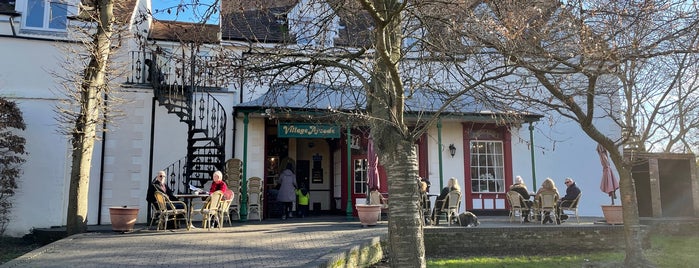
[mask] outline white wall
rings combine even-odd
[[[596,150],[596,144],[573,122],[565,121],[549,126],[548,121],[545,117],[541,122],[534,123],[535,128],[534,133],[536,176],[537,185],[533,185],[531,163],[531,153],[528,146],[529,138],[528,123],[512,132],[512,148],[513,176],[519,175],[523,177],[528,188],[532,191],[536,191],[547,177],[553,178],[561,194],[565,195],[565,184],[563,184],[565,177],[573,178],[583,193],[579,209],[580,215],[593,216],[601,216],[602,212],[599,205],[611,203],[609,197],[598,189],[602,171]],[[457,177],[460,183],[464,182],[463,147],[462,128],[460,123],[444,122],[442,129],[442,143],[445,148],[441,151],[443,164],[443,183],[444,187],[450,177]],[[440,194],[438,129],[434,126],[428,133],[429,180],[431,181],[431,193]],[[448,146],[453,143],[457,149],[454,159],[449,155]],[[605,124],[605,130],[613,133],[613,124]]]
[[[69,172],[69,144],[66,137],[58,134],[55,120],[47,115],[53,115],[52,108],[56,100],[37,100],[17,99],[9,98],[18,103],[23,115],[27,128],[21,135],[26,139],[26,151],[30,154],[24,157],[28,161],[23,164],[23,174],[17,179],[18,187],[14,199],[14,205],[12,209],[11,218],[6,234],[13,236],[20,236],[27,233],[40,222],[43,227],[62,225],[65,221],[67,197],[65,195],[68,189],[67,180]]]
[[[3,48],[0,52],[2,60],[13,64],[0,64],[0,95],[18,103],[28,128],[20,134],[27,139],[27,161],[23,167],[23,174],[20,178],[11,220],[5,234],[19,236],[29,233],[31,229],[65,225],[68,200],[68,186],[71,164],[70,145],[67,137],[59,133],[54,108],[63,96],[55,78],[48,73],[62,70],[60,64],[65,52],[55,47],[56,42],[0,37]],[[95,143],[88,196],[88,224],[110,224],[108,207],[126,205],[140,208],[138,222],[146,222],[147,205],[145,198],[148,184],[154,173],[186,155],[187,126],[175,114],[168,114],[163,106],[155,105],[153,169],[149,173],[151,124],[153,90],[146,88],[123,88],[118,86],[111,97],[119,97],[125,100],[118,109],[125,115],[111,119],[106,136],[103,169],[101,161],[103,141],[99,140]],[[226,156],[230,157],[232,150],[232,107],[235,99],[233,94],[228,92],[213,93],[223,106],[228,117]],[[113,59],[130,60],[125,55],[130,49],[125,48]]]
[[[568,120],[561,120],[549,128],[547,118],[543,118],[542,121],[534,123],[535,128],[534,132],[536,185],[533,185],[532,176],[530,151],[526,143],[529,139],[528,125],[523,125],[518,132],[513,133],[512,142],[513,155],[522,157],[513,158],[513,176],[521,175],[528,188],[533,191],[537,190],[546,178],[553,179],[561,195],[565,195],[566,186],[563,182],[566,177],[572,177],[583,193],[579,206],[579,214],[586,216],[602,216],[600,205],[610,203],[610,198],[599,190],[602,169],[596,149],[597,144],[584,133],[576,123]],[[608,123],[606,131],[614,132],[612,125]],[[514,136],[518,133],[519,137]]]
[[[246,167],[246,178],[257,177],[264,178],[264,169],[265,153],[264,149],[265,143],[265,123],[263,118],[250,118],[248,123],[247,152],[247,162],[242,164]],[[243,155],[245,130],[245,126],[243,122],[243,115],[239,113],[239,117],[234,120],[236,120],[235,139],[235,157],[244,160]]]
[[[26,162],[22,167],[24,172],[18,179],[18,188],[14,197],[14,206],[11,213],[11,220],[6,231],[6,235],[19,236],[27,233],[39,223],[43,227],[62,225],[65,221],[67,199],[65,195],[68,189],[67,180],[69,167],[69,143],[66,137],[58,133],[59,127],[55,117],[54,109],[62,96],[53,93],[57,90],[53,77],[45,70],[59,70],[60,50],[54,47],[55,43],[51,42],[0,37],[2,48],[0,56],[4,64],[0,64],[0,95],[11,101],[17,102],[27,127],[25,131],[18,133],[26,139]],[[9,24],[0,26],[9,28]]]
[[[443,164],[442,168],[443,180],[443,186],[445,186],[449,178],[454,177],[458,178],[459,183],[463,183],[465,171],[463,161],[464,160],[462,127],[460,122],[442,122],[442,141],[443,147],[440,152],[439,145],[439,133],[436,127],[431,128],[428,132],[428,143],[427,147],[428,151],[429,175],[429,179],[431,183],[430,191],[434,194],[439,194],[440,190],[440,180],[439,173],[440,169],[439,162],[439,155],[441,152]],[[457,149],[455,156],[451,157],[448,146],[453,143]]]

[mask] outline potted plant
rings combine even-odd
[[[365,204],[356,204],[355,207],[356,207],[358,216],[363,227],[376,225],[380,217],[381,210],[384,206],[382,203],[382,197],[378,189],[375,189],[370,191],[367,195]]]
[[[623,207],[620,205],[615,205],[613,200],[617,198],[616,197],[615,191],[609,193],[611,200],[611,205],[601,205],[604,217],[608,225],[609,224],[623,224]]]
[[[120,207],[109,207],[110,214],[110,218],[113,231],[122,233],[127,232],[133,231],[137,219],[139,208],[135,207],[131,207],[124,206]]]
[[[369,136],[367,146],[367,156],[368,160],[367,177],[367,189],[369,190],[366,196],[366,200],[365,204],[356,204],[355,206],[361,223],[363,227],[376,225],[381,215],[381,209],[384,208],[385,200],[379,191],[380,183],[378,169],[378,156],[374,150],[373,139]]]
[[[356,207],[358,216],[363,227],[372,226],[376,225],[380,216],[382,205],[362,204],[356,204],[355,207]]]
[[[606,149],[600,144],[598,144],[597,149],[603,170],[602,180],[600,190],[603,192],[608,194],[611,199],[611,205],[601,205],[605,219],[608,224],[623,224],[623,210],[621,205],[615,205],[614,201],[616,198],[616,191],[619,187],[618,181],[611,169]]]

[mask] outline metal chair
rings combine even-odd
[[[159,218],[159,211],[157,203],[151,203],[150,206],[150,218],[149,229],[151,228],[153,223]]]
[[[223,200],[220,205],[220,207],[218,211],[219,213],[219,217],[222,221],[220,223],[222,227],[225,223],[227,219],[228,221],[230,226],[232,226],[232,223],[230,217],[229,209],[233,199],[229,199],[231,200]]]
[[[510,213],[509,217],[511,223],[515,217],[518,217],[521,224],[525,220],[524,215],[525,214],[531,215],[530,210],[531,212],[531,208],[529,205],[519,193],[515,191],[508,191],[506,195],[507,195],[507,199],[510,204]]]
[[[559,197],[556,193],[544,192],[546,193],[540,193],[540,197],[538,210],[540,215],[540,222],[542,225],[546,214],[548,213],[549,217],[555,222],[557,217],[556,212],[556,208]]]
[[[560,209],[562,214],[563,214],[567,211],[573,212],[574,217],[575,216],[577,223],[580,223],[578,212],[578,204],[582,194],[581,193],[571,202],[562,202],[558,209]]]
[[[239,220],[240,218],[240,194],[234,192],[234,196],[232,200],[230,200],[231,202],[229,208],[225,213],[229,218],[229,222],[231,219],[230,217],[235,216],[234,220]]]
[[[460,206],[461,196],[461,191],[452,191],[448,194],[446,202],[442,202],[442,207],[439,211],[439,215],[435,215],[438,217],[445,213],[447,221],[449,227],[454,219],[460,226],[460,220],[458,216],[458,211]]]
[[[263,198],[262,193],[263,190],[262,179],[258,177],[252,177],[248,179],[247,186],[248,202],[247,206],[248,212],[248,219],[255,219],[262,220],[262,208],[263,210],[262,202]],[[251,216],[255,214],[257,218]]]
[[[382,207],[382,211],[386,209],[388,209],[388,198],[386,198],[377,190],[369,192],[370,198],[370,204],[373,205],[381,205]],[[381,221],[381,213],[379,213],[378,221]]]
[[[157,230],[160,230],[161,226],[165,231],[167,228],[167,222],[171,220],[174,221],[175,228],[179,228],[179,225],[177,221],[177,216],[181,215],[186,218],[187,214],[187,207],[185,203],[181,201],[171,201],[167,195],[159,191],[155,191],[155,195],[157,206],[158,223]],[[181,204],[183,208],[179,209],[174,204]]]
[[[191,218],[195,213],[202,214],[202,228],[206,228],[210,230],[212,220],[217,222],[219,229],[222,228],[222,223],[219,216],[219,212],[220,204],[223,198],[223,192],[219,190],[214,192],[202,203],[200,208],[195,209],[195,204],[192,204],[190,211],[190,221],[191,223]]]

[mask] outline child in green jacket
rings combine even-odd
[[[298,198],[298,206],[297,210],[298,216],[302,218],[308,215],[309,207],[309,203],[310,193],[307,186],[304,183],[301,188],[300,188],[296,190],[296,194]]]

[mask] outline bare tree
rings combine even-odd
[[[106,108],[106,103],[105,99],[110,90],[108,81],[110,54],[112,53],[114,28],[116,21],[113,13],[114,5],[114,0],[93,0],[91,1],[82,1],[79,17],[83,20],[94,23],[94,31],[88,33],[92,40],[86,41],[82,47],[87,55],[85,69],[80,73],[81,77],[72,81],[74,87],[67,86],[67,93],[79,107],[72,109],[65,107],[58,107],[58,121],[65,123],[72,123],[72,127],[67,131],[71,138],[72,152],[72,160],[67,217],[67,234],[73,234],[87,232],[88,191],[92,157],[98,129],[103,121]],[[75,32],[78,36],[84,34],[83,30],[92,28],[81,27]]]
[[[641,139],[646,141],[645,149],[650,152],[666,152],[695,153],[698,147],[697,140],[699,125],[699,82],[696,78],[699,65],[696,54],[682,54],[680,55],[670,55],[655,59],[644,64],[641,71],[642,75],[637,76],[639,81],[643,81],[637,86],[651,86],[655,88],[654,92],[667,94],[652,113],[643,113],[641,118],[646,128],[640,133]],[[686,42],[695,43],[691,39]],[[665,90],[657,90],[661,87]]]
[[[693,61],[697,52],[697,25],[699,18],[696,6],[684,1],[569,1],[562,3],[556,1],[539,1],[524,4],[517,1],[489,1],[473,9],[460,24],[467,25],[464,30],[469,36],[502,54],[518,72],[519,77],[509,77],[508,83],[500,83],[493,87],[490,96],[523,106],[537,107],[543,111],[553,111],[578,123],[585,133],[609,152],[620,176],[620,188],[624,214],[624,228],[626,236],[626,267],[652,267],[643,254],[635,188],[631,173],[635,151],[645,150],[646,145],[664,144],[671,146],[687,137],[688,130],[683,128],[694,125],[694,116],[683,118],[687,111],[696,111],[696,93],[693,86],[695,65]],[[605,133],[605,122],[612,121],[623,133]],[[533,86],[531,77],[537,82]]]
[[[392,267],[425,267],[425,252],[422,232],[423,222],[418,200],[417,183],[418,174],[417,153],[414,148],[415,141],[431,127],[435,126],[441,113],[463,112],[463,107],[472,107],[474,111],[493,110],[494,106],[481,96],[475,89],[511,74],[512,69],[505,68],[501,56],[483,51],[484,47],[462,39],[461,32],[454,28],[453,19],[461,14],[452,12],[453,4],[463,4],[457,1],[411,1],[377,0],[339,1],[258,1],[253,4],[243,1],[223,7],[223,13],[232,12],[239,18],[248,18],[247,22],[223,19],[224,28],[243,39],[230,42],[230,46],[245,51],[237,68],[246,72],[244,76],[253,86],[259,84],[297,84],[308,85],[308,96],[319,95],[328,90],[348,92],[358,88],[366,98],[366,111],[359,102],[350,110],[333,107],[329,109],[364,122],[371,130],[371,136],[388,175],[388,187],[392,205],[389,217],[389,248]],[[517,121],[516,114],[494,116],[503,123]],[[261,25],[267,25],[267,31],[252,31]],[[269,90],[284,90],[284,87],[273,87]],[[322,83],[327,87],[312,87]],[[416,106],[405,106],[409,102]],[[274,31],[281,28],[285,31]]]

